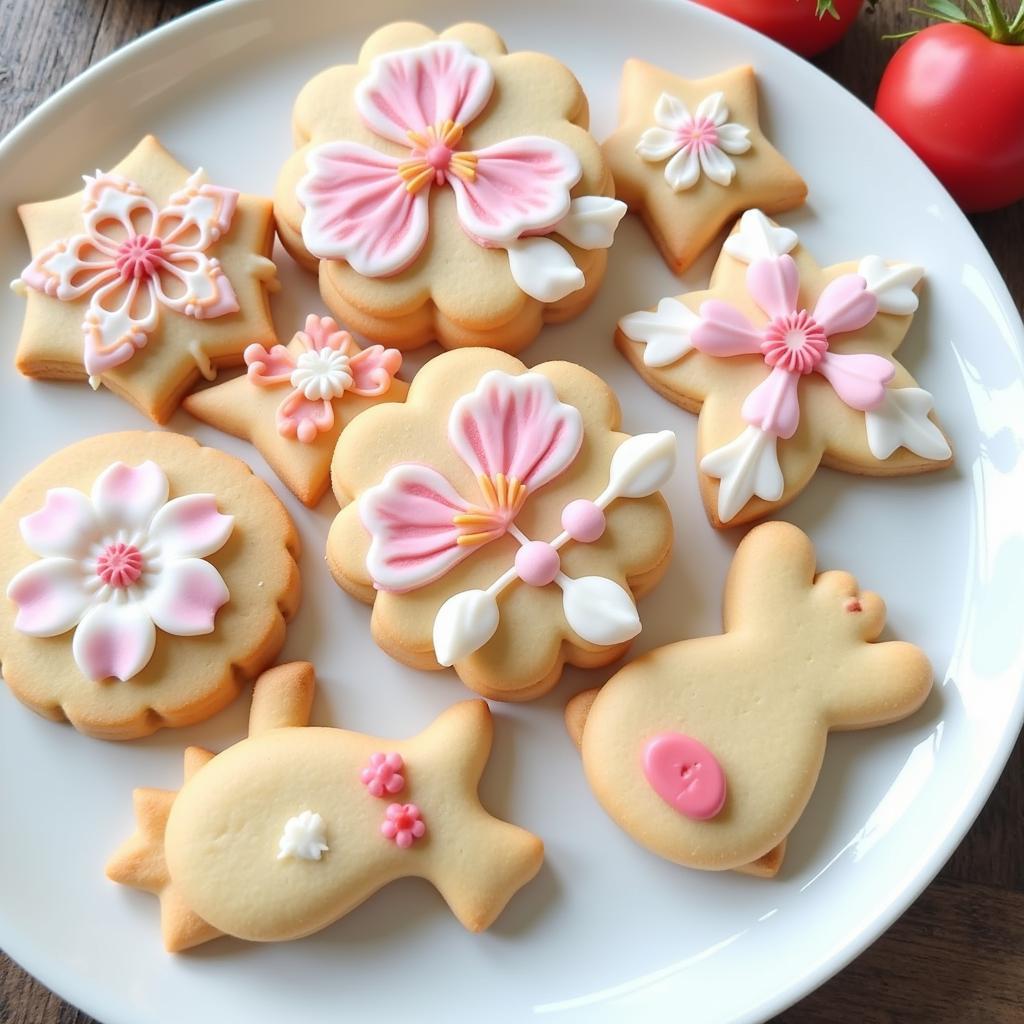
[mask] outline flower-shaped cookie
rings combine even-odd
[[[408,385],[394,377],[403,359],[398,351],[375,345],[361,350],[347,331],[341,330],[332,318],[309,314],[304,330],[297,332],[287,346],[252,344],[244,350],[248,374],[187,396],[182,405],[190,414],[220,429],[252,442],[284,483],[307,505],[315,505],[328,488],[331,458],[338,438],[352,418],[378,403],[404,400]]]
[[[678,274],[688,268],[734,216],[753,206],[774,214],[801,204],[807,195],[807,185],[765,137],[759,125],[756,77],[752,68],[743,65],[705,79],[688,80],[638,60],[626,61],[620,95],[620,121],[618,129],[602,144],[620,196],[642,216],[669,266]]]
[[[634,367],[655,389],[684,408],[699,412],[700,491],[714,526],[748,523],[793,500],[821,463],[858,474],[883,476],[912,474],[943,468],[952,460],[949,444],[931,416],[932,400],[893,356],[919,304],[915,289],[924,272],[918,267],[887,263],[875,256],[821,270],[802,248],[794,231],[773,225],[760,211],[748,211],[726,242],[707,291],[661,300],[656,311],[632,313],[620,322],[615,341]]]
[[[81,731],[107,740],[144,736],[163,726],[183,726],[206,718],[227,704],[243,686],[273,660],[284,641],[285,625],[299,603],[298,540],[288,515],[268,487],[239,460],[174,433],[127,432],[95,436],[56,453],[21,480],[0,504],[0,529],[6,541],[0,554],[0,657],[5,681],[20,700],[48,718],[69,720]]]
[[[571,363],[547,363],[528,372],[518,360],[494,350],[465,350],[434,358],[417,374],[404,405],[381,406],[360,416],[340,438],[332,469],[334,491],[342,507],[328,538],[327,561],[340,586],[373,605],[372,630],[377,643],[399,660],[428,670],[451,664],[468,686],[494,699],[527,700],[543,694],[556,683],[564,662],[593,667],[617,659],[641,627],[633,600],[656,584],[666,566],[671,543],[671,518],[658,489],[674,468],[675,440],[670,432],[629,437],[616,431],[620,414],[613,394],[599,378]]]
[[[270,203],[206,181],[201,169],[191,174],[149,135],[111,171],[84,177],[85,189],[65,198],[18,207],[34,257],[11,287],[27,296],[26,317],[15,363],[27,376],[58,379],[87,378],[95,389],[103,383],[159,423],[167,420],[183,396],[200,375],[213,379],[216,367],[239,364],[244,346],[256,339],[271,344],[276,341],[266,295],[277,288],[276,270],[269,258],[273,237]]]
[[[437,337],[446,348],[489,343],[514,352],[532,340],[544,321],[566,320],[585,308],[603,277],[607,249],[626,206],[611,198],[613,183],[599,148],[587,131],[587,102],[574,76],[554,59],[537,53],[507,54],[500,36],[481,25],[463,24],[438,35],[421,25],[402,23],[379,29],[364,43],[358,64],[331,68],[307,83],[294,108],[294,131],[301,145],[282,170],[274,203],[279,233],[290,253],[313,270],[319,264],[321,296],[337,317],[370,338],[408,350]]]

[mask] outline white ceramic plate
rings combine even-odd
[[[612,130],[620,65],[634,55],[696,77],[748,60],[759,69],[767,133],[810,181],[811,204],[785,217],[824,264],[875,252],[928,266],[924,303],[900,355],[933,393],[959,459],[954,470],[917,479],[866,480],[823,471],[785,515],[813,535],[821,566],[849,569],[890,603],[890,633],[919,642],[933,659],[938,685],[923,709],[905,724],[832,739],[819,787],[791,840],[782,877],[772,882],[686,871],[652,857],[613,826],[593,801],[560,718],[565,698],[611,673],[569,671],[555,693],[527,706],[497,706],[497,746],[483,788],[490,808],[545,838],[547,864],[486,935],[464,933],[426,883],[396,883],[324,933],[296,943],[262,947],[223,939],[177,958],[162,953],[156,899],[106,882],[103,862],[133,827],[130,792],[134,785],[178,787],[185,744],[222,748],[243,736],[248,699],[202,726],[121,745],[86,739],[25,710],[0,686],[0,945],[51,988],[109,1024],[365,1021],[374,1013],[414,1020],[632,1020],[743,1021],[765,1018],[807,993],[874,940],[926,885],[968,828],[999,774],[1022,718],[1024,509],[1024,331],[1005,288],[976,236],[939,185],[873,115],[816,69],[753,33],[688,4],[635,0],[627,7],[594,0],[525,0],[485,6],[465,0],[355,4],[253,0],[207,8],[118,53],[65,88],[0,145],[0,277],[16,277],[27,257],[13,206],[72,191],[79,173],[110,166],[146,131],[155,131],[186,165],[203,164],[217,181],[268,194],[290,146],[289,108],[301,85],[324,65],[351,61],[370,30],[397,17],[428,17],[435,28],[470,18],[492,22],[513,49],[541,48],[563,59],[583,80],[598,138]],[[719,630],[720,588],[737,536],[713,534],[699,505],[692,462],[695,420],[648,391],[611,346],[612,326],[619,316],[706,281],[710,254],[677,286],[636,221],[620,228],[603,291],[587,314],[567,326],[546,329],[527,359],[573,358],[603,375],[619,392],[628,432],[672,427],[684,453],[668,492],[678,527],[669,577],[642,605],[645,628],[636,650]],[[169,426],[246,458],[288,503],[303,535],[304,604],[283,653],[316,661],[321,679],[314,720],[389,735],[412,734],[465,692],[452,673],[422,674],[397,666],[371,643],[367,610],[333,586],[320,557],[333,504],[309,513],[290,498],[254,450],[179,413]],[[47,454],[86,435],[148,424],[106,391],[20,379],[11,369],[0,377],[1,483],[5,489]],[[288,337],[306,310],[321,309],[314,284],[279,252],[284,290],[273,308],[280,333]],[[23,310],[19,298],[0,299],[0,325],[9,361]]]

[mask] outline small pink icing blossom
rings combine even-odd
[[[421,818],[419,808],[414,804],[405,804],[391,803],[386,810],[386,819],[381,825],[381,833],[388,839],[394,841],[401,849],[406,849],[423,836],[426,830],[425,825]]]
[[[401,772],[404,767],[402,756],[394,752],[385,754],[378,752],[371,755],[368,766],[361,771],[361,779],[370,794],[375,797],[398,794],[404,787],[405,779]]]

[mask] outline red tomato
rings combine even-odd
[[[901,46],[885,69],[876,98],[875,111],[907,142],[943,183],[965,211],[994,210],[1024,197],[1024,46],[995,43],[981,31],[964,25],[942,24],[925,29]]]
[[[803,56],[813,56],[835,44],[851,26],[863,4],[863,0],[833,0],[833,5],[839,19],[826,14],[819,18],[816,12],[816,0],[693,0],[698,3],[735,19],[767,35]]]

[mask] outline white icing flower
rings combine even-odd
[[[290,381],[293,387],[302,391],[306,399],[313,401],[320,400],[327,400],[341,396],[353,382],[353,377],[349,369],[350,358],[346,353],[332,349],[322,349],[317,351],[304,351],[298,357]]]
[[[715,92],[702,100],[692,116],[682,100],[663,92],[655,105],[654,116],[657,126],[644,130],[635,152],[643,159],[650,162],[668,161],[664,172],[667,183],[677,192],[687,190],[696,184],[702,171],[711,180],[722,186],[729,186],[736,172],[735,164],[726,154],[742,154],[750,149],[749,129],[739,124],[728,122],[729,112],[722,92]]]
[[[19,606],[14,628],[33,637],[56,637],[74,628],[72,651],[77,665],[89,680],[130,679],[147,665],[154,650],[156,628],[180,637],[212,633],[217,611],[230,597],[219,571],[203,559],[220,549],[232,532],[234,517],[218,513],[214,494],[189,494],[168,501],[168,477],[157,464],[149,460],[134,468],[117,461],[97,478],[89,496],[70,486],[48,490],[42,509],[21,519],[20,530],[25,544],[40,557],[16,574],[7,588],[7,596]]]
[[[326,827],[321,815],[310,810],[305,810],[298,815],[289,819],[285,824],[279,843],[278,860],[291,857],[299,859],[319,861],[323,853],[330,851],[326,841]]]

